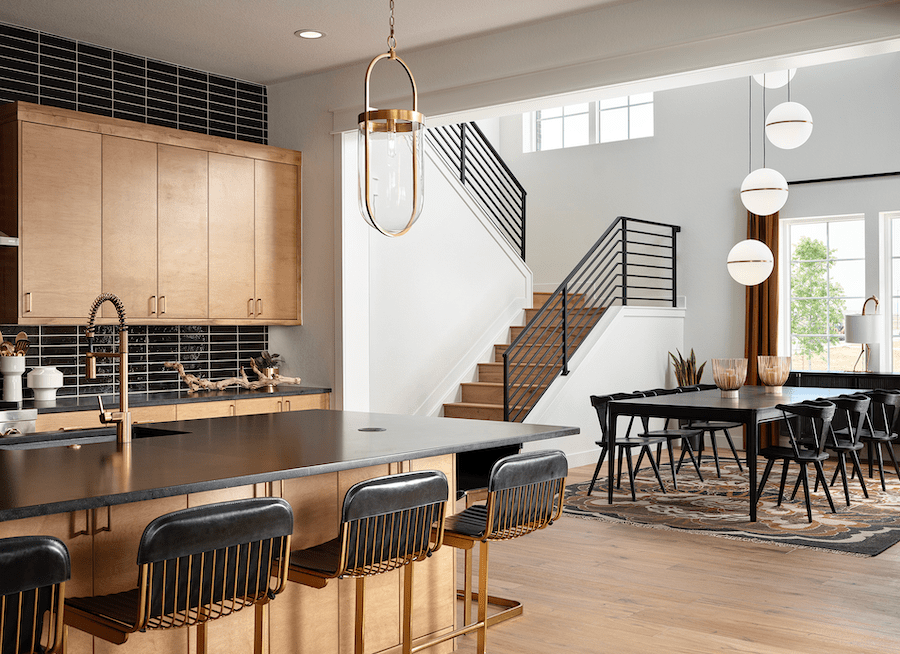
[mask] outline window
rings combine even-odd
[[[890,258],[891,266],[890,270],[891,300],[890,307],[891,325],[891,339],[892,353],[891,360],[893,372],[900,372],[900,218],[895,214],[888,214],[890,228],[891,232],[889,241],[891,246]],[[871,303],[869,309],[874,308]]]
[[[786,220],[782,241],[782,260],[786,264],[786,289],[782,303],[791,355],[793,370],[842,371],[852,370],[860,349],[860,345],[844,343],[844,313],[857,313],[865,297],[865,260],[864,223],[862,215],[824,218]]]
[[[599,101],[599,142],[604,143],[639,138],[652,137],[654,133],[653,92]]]
[[[591,102],[535,111],[523,115],[523,152],[543,151],[582,146],[594,143],[603,143],[654,136],[653,92],[596,102]]]

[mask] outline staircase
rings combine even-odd
[[[461,384],[461,402],[444,403],[444,417],[450,417],[504,421],[504,371],[503,354],[524,329],[524,326],[510,326],[510,337],[507,343],[494,345],[494,361],[478,364],[477,381]],[[529,351],[530,358],[516,363],[517,368],[528,370],[538,370],[546,358],[557,356],[554,351],[558,346],[538,345],[534,339],[546,337],[527,335],[525,342],[534,345]],[[547,385],[527,384],[528,398],[516,407],[526,410],[516,412],[517,421],[521,422],[546,389]],[[554,294],[550,293],[534,293],[533,308],[525,309],[525,325],[531,321]],[[603,312],[602,308],[589,310],[588,327],[580,332],[570,346],[577,346],[599,320]],[[556,318],[549,327],[550,332],[561,332],[561,319]],[[583,298],[569,298],[569,305],[583,304]],[[522,391],[520,385],[512,384],[513,391]],[[535,376],[527,372],[523,378],[531,379]],[[520,397],[522,392],[516,392]]]

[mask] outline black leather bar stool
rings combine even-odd
[[[256,498],[208,505],[177,511],[157,518],[146,527],[138,549],[139,587],[118,594],[66,599],[65,624],[116,644],[123,644],[135,631],[197,626],[197,653],[206,654],[208,621],[229,615],[247,606],[254,606],[256,613],[254,653],[261,654],[263,650],[263,606],[284,588],[287,571],[285,564],[293,528],[293,515],[290,505],[281,498]]]
[[[488,559],[488,544],[495,540],[509,540],[546,527],[560,516],[562,509],[565,481],[568,471],[567,460],[560,450],[519,453],[500,459],[491,470],[486,503],[472,506],[446,519],[443,536],[443,544],[465,550],[464,627],[426,644],[430,646],[473,631],[477,631],[477,653],[484,654],[487,627],[522,613],[521,603],[491,596],[487,593]],[[479,543],[479,582],[477,595],[473,595],[471,587],[472,569],[472,549]],[[478,600],[478,613],[476,622],[470,623],[472,597]],[[487,618],[488,603],[504,607],[504,611]]]
[[[344,498],[339,536],[325,543],[291,553],[287,579],[316,588],[323,588],[330,579],[350,577],[356,578],[355,629],[355,653],[364,653],[364,622],[365,578],[403,567],[404,592],[401,652],[408,654],[422,647],[412,648],[412,606],[413,562],[422,560],[441,547],[444,516],[449,495],[449,484],[443,472],[431,470],[405,473],[375,478],[357,483],[348,490]]]
[[[7,654],[55,653],[64,651],[63,605],[65,592],[65,583],[70,577],[71,566],[68,550],[62,542],[50,536],[28,536],[0,539],[0,622],[0,653]],[[40,642],[44,632],[47,636],[46,642]]]

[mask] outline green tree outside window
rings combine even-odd
[[[799,239],[794,249],[791,265],[791,331],[794,336],[793,355],[805,357],[807,364],[813,357],[823,357],[826,353],[826,345],[834,346],[840,343],[840,335],[843,331],[843,317],[846,307],[843,297],[844,290],[838,282],[829,283],[828,272],[833,265],[834,250],[829,250],[822,241],[803,236]]]

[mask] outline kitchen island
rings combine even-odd
[[[182,508],[243,497],[280,496],[290,501],[295,513],[294,548],[306,547],[336,537],[342,497],[348,488],[361,479],[419,469],[444,470],[454,488],[456,453],[577,434],[577,428],[425,417],[318,410],[295,412],[157,423],[143,429],[153,437],[137,438],[127,447],[111,442],[86,444],[77,449],[65,447],[0,452],[0,536],[49,533],[64,540],[72,553],[73,580],[66,587],[69,596],[118,592],[134,586],[137,570],[135,559],[140,532],[154,517]],[[319,590],[293,584],[271,604],[268,633],[268,652],[352,652],[353,582],[341,581]],[[415,586],[414,634],[422,638],[452,630],[455,619],[455,566],[453,552],[447,547],[419,566]],[[400,576],[396,572],[371,581],[366,611],[367,641],[372,652],[391,650],[399,642]],[[119,648],[70,630],[69,652],[189,652],[192,635],[185,629],[146,633]],[[211,652],[252,652],[253,615],[249,612],[210,624]],[[450,642],[434,651],[450,651]]]

